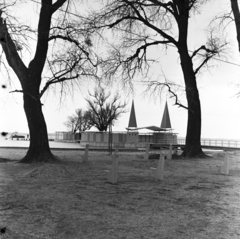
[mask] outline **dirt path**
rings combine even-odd
[[[156,181],[151,175],[150,167],[155,166],[157,162],[143,161],[143,154],[125,153],[119,156],[119,181],[117,185],[108,184],[105,169],[110,169],[111,159],[108,153],[90,152],[90,158],[88,163],[81,163],[81,156],[84,152],[70,151],[55,151],[54,153],[62,158],[65,163],[58,165],[24,165],[11,162],[0,163],[0,227],[7,226],[6,234],[0,234],[0,238],[41,238],[58,239],[67,238],[71,239],[86,238],[145,238],[188,239],[214,238],[219,239],[240,238],[240,160],[237,156],[232,162],[230,175],[220,175],[219,169],[223,161],[223,155],[217,153],[214,158],[201,160],[174,160],[166,161],[163,181]],[[15,159],[24,152],[11,152],[2,154],[0,149],[0,157],[11,155],[11,159]]]

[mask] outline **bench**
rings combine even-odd
[[[167,147],[168,149],[168,153],[164,155],[167,155],[167,159],[171,160],[172,158],[173,151],[175,152],[173,153],[177,153],[175,151],[178,149],[172,146],[174,145],[170,144],[168,145],[158,145],[160,146],[160,150],[161,150],[161,146],[163,147]],[[144,157],[144,160],[148,160],[149,156],[149,151],[151,147],[152,144],[151,143],[146,145],[146,149]],[[160,153],[161,155],[161,152]]]

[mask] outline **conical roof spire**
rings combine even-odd
[[[168,108],[167,102],[166,102],[164,111],[162,119],[161,126],[159,127],[163,128],[167,128],[171,129],[172,128],[171,125],[169,113]]]
[[[137,128],[137,124],[135,112],[134,101],[133,99],[132,104],[131,111],[129,121],[128,128]]]

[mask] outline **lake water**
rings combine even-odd
[[[18,140],[14,139],[14,140],[9,139],[11,133],[6,136],[2,136],[0,133],[0,147],[15,147],[28,148],[29,146],[30,141],[24,140]],[[61,142],[49,141],[50,147],[51,148],[71,148],[73,149],[82,148],[79,143],[69,143]],[[19,135],[27,135],[25,134],[19,133]]]

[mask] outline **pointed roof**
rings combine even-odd
[[[166,128],[164,129],[168,128],[172,128],[171,125],[169,113],[168,108],[167,102],[166,102],[164,111],[161,124],[161,128]]]
[[[129,121],[128,128],[137,128],[137,124],[135,112],[134,101],[132,101],[132,105]]]

